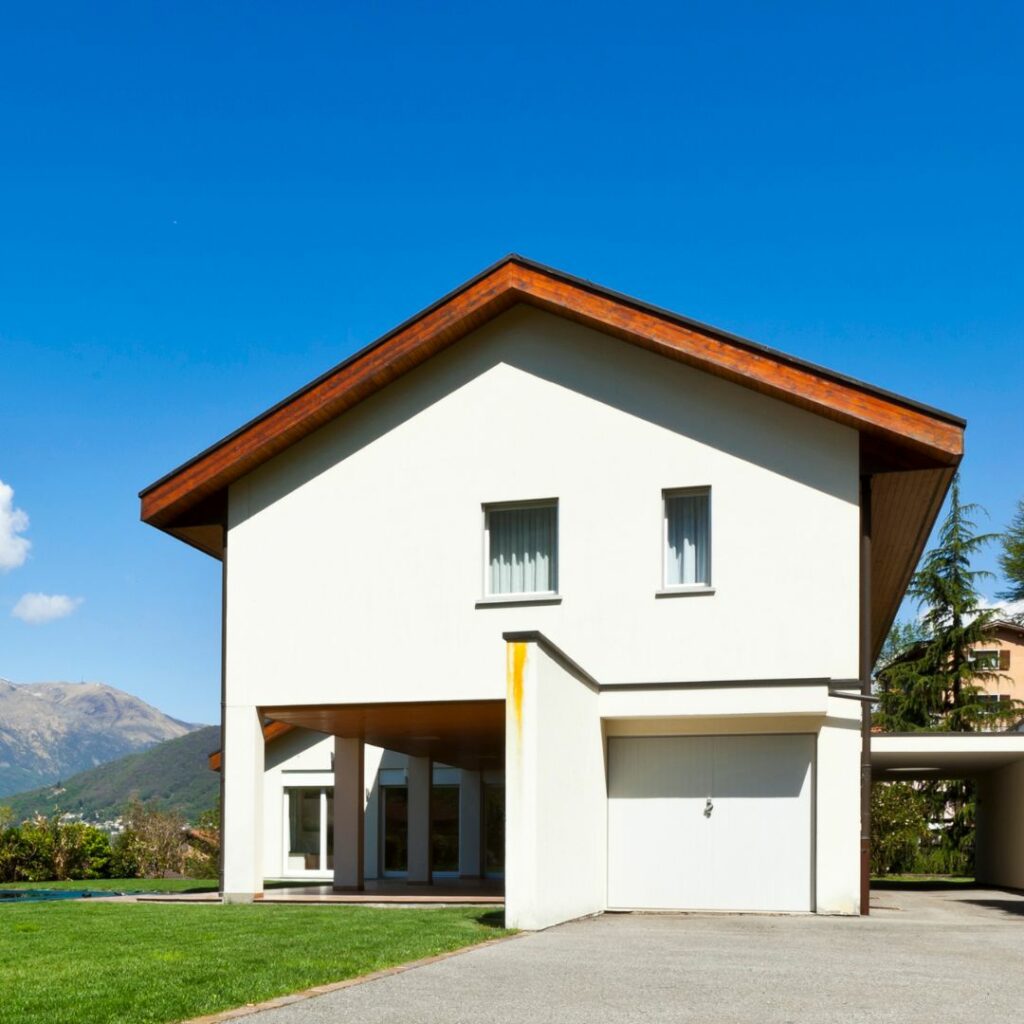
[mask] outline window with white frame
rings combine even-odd
[[[489,596],[551,594],[557,593],[557,500],[484,505],[484,538],[485,594]]]
[[[997,671],[1001,668],[1000,661],[1000,650],[984,650],[976,649],[968,654],[968,658],[973,664],[975,669],[979,671]]]
[[[710,561],[710,488],[689,488],[663,491],[663,585],[666,589],[679,588],[706,588],[711,586]]]

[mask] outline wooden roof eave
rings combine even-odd
[[[516,256],[506,258],[141,492],[141,519],[215,555],[221,554],[207,539],[199,543],[181,527],[224,523],[220,513],[208,513],[203,524],[196,524],[197,508],[221,506],[229,484],[517,303],[532,305],[853,427],[908,466],[956,465],[962,452],[963,420],[708,326],[646,304]]]

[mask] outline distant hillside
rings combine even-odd
[[[18,821],[39,813],[50,815],[56,809],[65,812],[82,814],[87,821],[105,821],[118,816],[134,794],[144,800],[157,799],[164,808],[177,808],[189,821],[195,821],[199,814],[215,806],[219,796],[219,775],[208,768],[207,755],[220,746],[219,726],[208,726],[157,745],[143,752],[130,755],[72,776],[59,787],[43,787],[24,793],[0,798],[0,803],[11,807]]]
[[[43,785],[49,785],[84,770],[190,732],[200,727],[173,719],[135,696],[101,683],[71,683],[57,682],[14,684],[0,678],[0,797]]]

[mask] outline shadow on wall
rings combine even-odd
[[[853,432],[823,418],[548,313],[518,305],[358,405],[250,475],[253,482],[242,501],[232,503],[231,524],[235,526],[395,429],[502,363],[663,428],[847,502],[858,504],[857,481],[835,464],[834,445]],[[438,460],[459,460],[459,451],[438,452]],[[721,416],[722,405],[732,406],[736,415]],[[766,429],[751,429],[752,422]]]

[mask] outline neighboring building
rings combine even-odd
[[[407,870],[409,881],[431,881],[433,764],[458,768],[461,802],[476,803],[487,780],[504,781],[505,911],[510,925],[532,929],[609,908],[699,908],[852,914],[865,909],[867,849],[861,828],[862,703],[872,666],[962,454],[962,420],[516,257],[510,256],[141,493],[143,519],[224,562],[224,896],[249,900],[279,868],[272,833],[283,838],[285,817],[262,734],[265,719],[333,735],[333,785],[320,752],[310,762],[299,816],[310,825],[333,816],[332,877],[337,888],[360,888],[372,869],[373,784],[386,789],[386,771],[404,771]],[[288,851],[288,871],[324,871],[321,852],[301,849]],[[403,754],[404,768],[372,764],[369,746]]]
[[[974,664],[985,671],[974,678],[973,684],[982,691],[981,699],[995,708],[1001,704],[1004,709],[1012,700],[1024,700],[1024,626],[1009,620],[995,620],[985,628],[985,638],[972,646]],[[877,678],[884,683],[886,672],[894,665],[918,659],[925,651],[925,643],[919,642],[909,646],[882,669]],[[1015,727],[1015,723],[1001,715],[991,727],[994,731]],[[1024,719],[1024,707],[1017,718]],[[875,733],[883,732],[881,727],[875,726]]]
[[[996,674],[990,678],[978,678],[978,684],[990,700],[1001,703],[1015,699],[1024,700],[1024,626],[1007,620],[996,620],[986,630],[986,641],[974,646],[974,659],[977,664]]]

